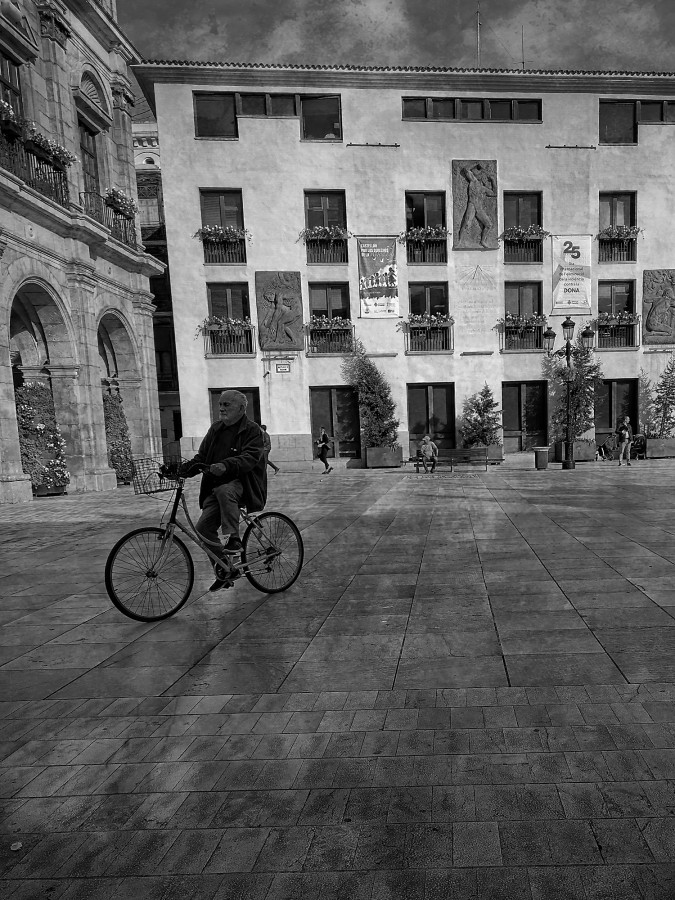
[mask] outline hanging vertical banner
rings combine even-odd
[[[553,310],[582,307],[590,311],[591,303],[591,235],[575,235],[563,236],[557,235],[552,237],[553,287]]]
[[[361,318],[373,318],[399,317],[398,275],[396,257],[396,238],[357,238],[359,271],[359,290]]]

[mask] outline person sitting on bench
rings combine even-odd
[[[433,474],[435,470],[438,456],[438,449],[436,444],[432,442],[429,435],[425,435],[422,440],[419,449],[418,457],[424,468],[425,473],[429,473],[429,470],[426,465],[430,463],[430,473]]]

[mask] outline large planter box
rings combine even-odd
[[[675,457],[675,438],[646,438],[646,458],[660,458]]]
[[[595,461],[596,447],[594,443],[588,443],[580,441],[575,441],[573,447],[575,462],[590,461]],[[560,462],[566,459],[566,446],[565,442],[556,442],[555,447],[555,457],[556,461]]]
[[[366,468],[401,467],[402,463],[402,448],[400,447],[394,449],[387,447],[377,447],[373,448],[366,448],[365,452],[366,456]]]
[[[488,464],[492,465],[499,464],[504,460],[504,449],[502,445],[488,445]]]

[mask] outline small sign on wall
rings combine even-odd
[[[277,374],[287,374],[291,372],[291,363],[275,363],[275,370]]]

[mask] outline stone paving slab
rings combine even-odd
[[[197,558],[194,596],[173,619],[148,625],[125,620],[108,602],[101,579],[107,553],[117,538],[140,523],[155,524],[163,505],[123,489],[109,494],[65,497],[0,509],[0,896],[10,898],[159,898],[290,900],[294,898],[454,898],[670,900],[675,896],[675,637],[674,463],[652,462],[621,471],[586,463],[572,472],[493,468],[489,472],[431,476],[349,470],[326,478],[287,474],[272,481],[269,507],[288,512],[304,531],[306,567],[296,585],[283,595],[267,598],[241,582],[228,592],[209,595],[210,568]]]

